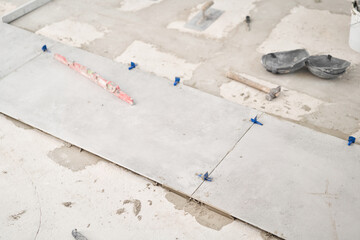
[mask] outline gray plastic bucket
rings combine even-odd
[[[357,7],[356,1],[352,3],[351,16],[350,32],[349,37],[349,44],[352,49],[358,52],[360,52],[360,13],[358,9],[360,9],[360,6]]]

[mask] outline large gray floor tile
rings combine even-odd
[[[265,125],[261,126],[254,125],[234,149],[215,170],[211,175],[215,180],[211,182],[205,182],[194,194],[195,198],[223,210],[240,219],[287,239],[360,239],[360,203],[360,145],[347,146],[346,141],[291,123],[263,114],[260,120]]]

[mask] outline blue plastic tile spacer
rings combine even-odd
[[[132,63],[131,61],[130,66],[128,69],[130,70],[136,67],[137,63],[136,65],[133,61]]]
[[[264,125],[262,123],[257,120],[257,116],[254,117],[256,118],[251,118],[251,122],[255,123],[253,124]]]
[[[174,86],[175,86],[180,82],[180,78],[179,77],[175,77],[175,79]]]
[[[42,49],[43,52],[49,51],[48,50],[46,45],[43,45],[41,49]]]
[[[210,178],[208,172],[204,173],[206,174],[199,174],[198,176],[204,180],[204,181],[208,181],[211,182],[213,178],[211,176]]]
[[[349,136],[348,141],[348,146],[352,145],[351,144],[355,143],[356,138],[352,136]]]

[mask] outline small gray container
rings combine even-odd
[[[275,74],[283,74],[295,72],[305,66],[305,62],[309,56],[309,53],[304,49],[297,49],[295,50],[287,51],[271,53],[267,54],[262,57],[262,64],[265,68],[267,70]]]
[[[347,61],[342,59],[332,57],[331,55],[314,55],[316,56],[311,56],[306,60],[306,64],[310,72],[317,76],[321,78],[328,79],[336,78],[337,77],[344,73],[349,66],[350,66],[350,62]]]

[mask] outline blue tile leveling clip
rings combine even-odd
[[[179,77],[175,77],[175,79],[174,86],[175,86],[180,82],[180,78]]]
[[[251,118],[251,122],[255,123],[253,124],[263,125],[261,122],[257,121],[257,116],[254,117],[256,118]]]
[[[128,69],[130,70],[136,67],[136,65],[133,61],[132,63],[131,61],[130,66]]]
[[[213,179],[211,176],[210,178],[208,172],[204,173],[206,174],[199,174],[198,176],[204,180],[205,181],[209,181],[210,183]]]
[[[351,144],[355,143],[356,138],[352,136],[349,136],[348,141],[348,146],[352,145]]]
[[[43,52],[49,51],[48,50],[46,45],[43,45],[41,49],[42,49]]]

